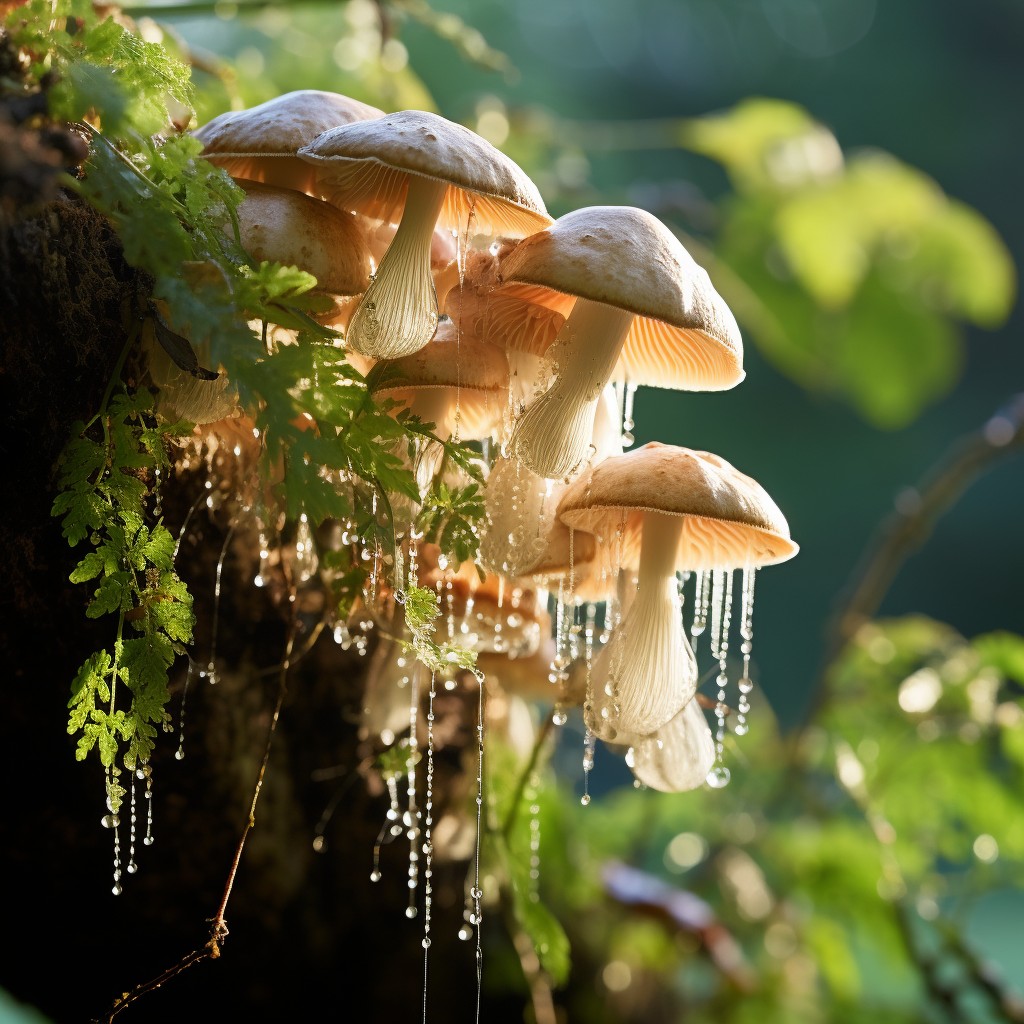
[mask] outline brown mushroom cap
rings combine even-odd
[[[569,485],[560,502],[558,514],[563,523],[606,539],[623,529],[623,564],[635,564],[644,512],[659,512],[684,518],[676,559],[677,568],[687,570],[723,569],[774,564],[793,557],[799,548],[790,538],[788,523],[776,504],[757,482],[741,473],[723,459],[710,453],[652,442],[636,450],[606,459]]]
[[[371,255],[354,218],[331,205],[293,190],[244,181],[245,199],[237,209],[242,246],[258,261],[264,260],[298,267],[317,277],[317,291],[340,295],[360,294],[370,285]]]
[[[427,397],[426,392],[443,392],[448,403],[443,422],[434,420],[434,413],[429,416],[439,431],[454,433],[457,422],[460,436],[465,439],[478,439],[489,436],[500,420],[506,404],[509,374],[506,355],[500,348],[462,336],[452,321],[440,322],[435,338],[423,348],[409,356],[379,362],[375,368],[374,395],[392,398],[403,403],[417,413],[418,396]]]
[[[449,184],[437,225],[464,231],[471,210],[476,230],[493,234],[526,235],[552,223],[538,189],[518,165],[473,131],[437,115],[421,111],[402,111],[372,120],[348,124],[326,131],[300,150],[300,156],[316,167],[319,191],[338,206],[383,220],[398,221],[404,206],[409,174]]]
[[[203,157],[225,169],[233,178],[250,180],[311,193],[315,191],[315,170],[297,156],[298,150],[324,131],[342,125],[383,116],[383,111],[340,94],[316,90],[297,90],[242,111],[230,111],[219,115],[193,133],[204,145]]]
[[[569,314],[577,297],[613,306],[635,314],[612,378],[650,386],[700,391],[729,389],[743,380],[741,337],[733,315],[704,272],[675,237],[655,216],[634,207],[591,207],[568,213],[548,228],[524,239],[502,263],[503,294],[513,295]]]

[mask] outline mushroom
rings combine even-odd
[[[326,203],[293,190],[241,180],[246,197],[237,210],[242,247],[257,261],[269,261],[297,267],[317,278],[316,292],[333,298],[336,307],[321,318],[329,322],[337,316],[338,297],[363,293],[370,284],[371,260],[370,251],[355,223],[355,218]]]
[[[714,454],[653,442],[637,450],[606,460],[568,486],[557,513],[566,526],[596,534],[601,541],[613,534],[621,535],[624,558],[634,562],[639,547],[636,593],[623,619],[593,665],[594,698],[586,709],[589,727],[605,741],[628,742],[655,733],[682,710],[697,690],[697,665],[683,628],[676,570],[747,569],[783,561],[798,552],[783,514],[761,486]]]
[[[505,289],[499,292],[501,262],[516,248],[517,240],[501,239],[487,250],[469,253],[461,286],[448,291],[444,309],[466,334],[504,348],[509,359],[510,377],[510,401],[514,418],[542,390],[550,374],[546,372],[544,356],[565,322],[564,314],[536,300],[541,289]],[[548,293],[557,304],[562,298],[554,293]]]
[[[501,265],[502,294],[531,294],[569,316],[547,354],[556,363],[556,375],[550,388],[527,408],[512,437],[512,454],[542,476],[561,479],[577,471],[585,458],[592,433],[596,404],[609,379],[685,390],[723,390],[743,380],[741,341],[736,321],[708,278],[670,231],[653,215],[632,207],[590,207],[565,215],[551,227],[523,240]]]
[[[691,699],[672,719],[653,734],[636,741],[626,754],[626,761],[638,781],[651,788],[664,792],[681,792],[697,788],[704,783],[715,761],[716,745],[701,707],[696,699]]]
[[[539,475],[514,459],[499,455],[495,460],[488,479],[485,497],[487,525],[482,537],[480,552],[483,565],[490,570],[512,576],[532,575],[546,555],[557,505],[565,486],[561,481],[556,482]],[[591,448],[595,462],[622,452],[617,405],[613,389],[607,388],[598,408]],[[567,538],[563,549],[568,552]],[[587,557],[593,558],[592,547]]]
[[[438,317],[437,299],[430,273],[430,245],[437,226],[468,232],[471,219],[482,233],[524,235],[552,223],[537,188],[516,164],[472,131],[432,113],[404,111],[373,120],[345,125],[323,133],[299,153],[317,169],[317,189],[337,206],[400,225],[371,285],[350,321],[348,341],[355,350],[376,358],[396,358],[416,352],[433,337]]]
[[[501,417],[507,395],[508,369],[504,353],[498,347],[460,337],[457,328],[450,320],[439,322],[436,336],[428,345],[411,355],[398,359],[382,361],[375,366],[372,387],[374,396],[391,398],[407,408],[424,423],[433,423],[435,436],[443,440],[455,437],[465,440],[478,440],[490,436]]]
[[[225,170],[234,178],[260,182],[311,194],[315,193],[316,174],[313,168],[297,156],[298,150],[324,131],[338,126],[383,116],[383,111],[340,94],[317,90],[298,90],[283,95],[248,109],[221,113],[192,134],[205,145],[201,156]]]

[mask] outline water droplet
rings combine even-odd
[[[111,890],[112,894],[116,896],[121,895],[122,891],[122,887],[119,883],[115,883]]]
[[[464,925],[458,930],[458,938],[463,941],[468,941],[472,936],[472,930],[468,926]]]
[[[115,814],[106,814],[101,820],[101,825],[106,828],[116,828],[119,824],[119,817]]]
[[[748,694],[753,690],[754,686],[753,681],[747,677],[742,677],[738,682],[739,693]]]
[[[470,895],[473,900],[478,900],[482,898],[483,894],[482,890],[479,887],[473,886],[470,891]]]
[[[155,839],[150,835],[146,835],[143,840],[144,845],[149,846],[153,845]]]
[[[422,940],[421,944],[424,949],[429,949],[431,945],[431,940],[428,936],[424,936]]]
[[[382,878],[381,873],[378,869],[374,869],[370,875],[370,881],[376,883]]]
[[[416,917],[418,912],[417,907],[411,905],[406,908],[405,914],[407,918],[412,919]]]
[[[709,786],[716,789],[721,789],[728,785],[731,778],[731,773],[729,769],[722,765],[715,765],[709,772],[705,780]]]
[[[137,863],[133,860],[127,865],[126,869],[127,873],[132,874],[137,872]]]
[[[589,794],[583,794],[580,799],[581,806],[588,806],[590,802],[591,798]]]
[[[745,736],[748,732],[748,727],[746,723],[741,722],[737,722],[734,728],[734,733],[738,736]]]
[[[552,723],[556,726],[564,726],[568,720],[568,715],[563,709],[556,709],[552,715]]]

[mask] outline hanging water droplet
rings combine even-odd
[[[731,773],[729,769],[722,765],[717,765],[711,769],[706,778],[706,781],[709,786],[716,789],[721,789],[728,785],[731,778]]]
[[[464,924],[458,931],[458,938],[463,941],[468,941],[472,936],[472,929]]]
[[[122,894],[122,887],[119,883],[115,883],[112,888],[111,891],[113,895],[117,896]]]
[[[120,823],[118,814],[106,814],[101,820],[101,825],[106,828],[116,828]]]
[[[751,693],[754,687],[753,681],[748,677],[742,677],[738,682],[738,688],[741,694],[747,694]]]
[[[370,875],[370,880],[375,883],[379,881],[382,877],[381,873],[378,869],[374,869]]]
[[[580,800],[581,806],[588,806],[590,802],[591,798],[589,794],[586,793],[581,796]]]
[[[568,720],[568,715],[562,708],[556,707],[552,715],[552,723],[556,726],[564,726]]]
[[[133,860],[129,862],[126,868],[127,873],[132,874],[137,872],[137,863]]]
[[[431,945],[431,940],[428,936],[424,936],[421,942],[422,947],[425,949],[429,949]]]
[[[738,736],[745,736],[748,732],[748,726],[745,722],[737,721],[734,727],[734,733]]]
[[[149,846],[153,845],[154,839],[152,835],[146,835],[143,840],[144,845]]]
[[[406,909],[405,913],[407,918],[412,919],[416,917],[418,913],[417,907],[413,905],[409,905]]]

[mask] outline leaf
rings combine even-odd
[[[87,554],[79,563],[70,575],[70,581],[76,583],[85,582],[98,576],[104,570],[104,556],[99,552],[94,551]]]
[[[130,607],[131,591],[130,578],[128,572],[118,572],[104,578],[86,609],[86,615],[90,618],[96,618],[115,611],[126,610]]]
[[[737,189],[755,192],[802,184],[814,173],[815,163],[805,155],[797,171],[788,171],[795,161],[791,158],[787,161],[787,146],[799,155],[801,149],[819,150],[817,165],[831,171],[839,152],[835,139],[800,106],[776,99],[750,98],[723,112],[681,122],[677,136],[679,145],[714,159],[724,166]]]
[[[1024,686],[1024,637],[1005,631],[996,631],[976,637],[971,641],[971,645],[981,656],[986,663],[994,667],[1005,677]]]

